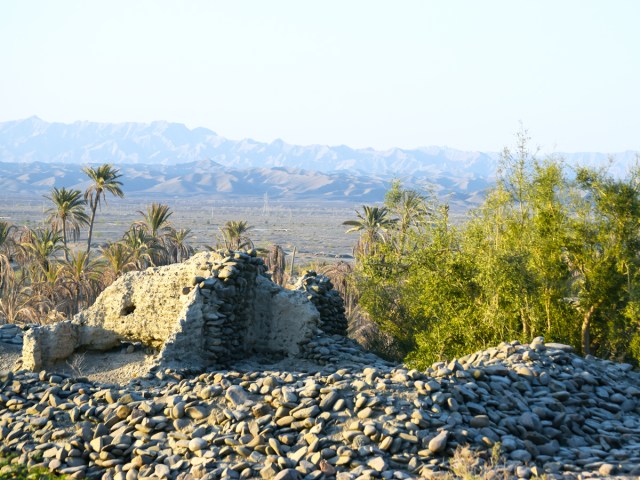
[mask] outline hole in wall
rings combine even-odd
[[[121,312],[122,317],[123,316],[127,316],[130,315],[135,311],[136,307],[136,306],[132,304],[128,304],[124,306]]]

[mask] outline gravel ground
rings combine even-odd
[[[0,372],[0,454],[17,454],[15,461],[80,478],[101,478],[105,480],[256,478],[299,479],[446,478],[456,466],[457,451],[466,446],[473,453],[467,466],[481,476],[491,469],[495,478],[636,478],[640,473],[640,375],[631,366],[575,355],[569,347],[537,339],[529,345],[510,342],[446,363],[438,363],[422,372],[388,364],[336,337],[321,336],[308,344],[309,358],[272,361],[266,358],[249,359],[225,369],[201,371],[149,370],[152,358],[140,352],[88,354],[75,365],[85,377],[68,376],[63,372]],[[492,463],[491,452],[497,448],[501,455]]]

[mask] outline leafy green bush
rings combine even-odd
[[[524,135],[514,154],[505,150],[501,176],[481,207],[474,211],[467,222],[456,227],[451,225],[446,206],[395,183],[388,195],[385,209],[364,208],[357,222],[363,233],[358,243],[355,274],[360,306],[372,322],[393,339],[397,358],[403,358],[417,367],[424,367],[435,361],[455,357],[508,340],[527,342],[540,334],[548,340],[571,344],[581,353],[637,363],[640,358],[640,176],[635,170],[625,179],[613,178],[604,171],[582,168],[576,170],[575,178],[569,179],[562,164],[556,160],[539,161],[529,154]]]

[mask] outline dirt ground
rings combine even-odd
[[[77,377],[85,377],[92,381],[106,383],[126,384],[134,378],[146,375],[152,366],[156,355],[150,355],[140,351],[129,353],[125,351],[112,351],[106,352],[88,351],[75,353],[65,361],[52,366],[49,370]]]
[[[19,346],[7,344],[0,342],[0,371],[9,371],[14,370],[21,358],[21,347]]]
[[[93,381],[104,383],[126,384],[132,379],[146,374],[153,365],[156,355],[150,355],[141,350],[128,353],[124,349],[106,352],[99,352],[91,351],[74,353],[71,357],[64,362],[60,362],[47,370],[75,377],[85,377]],[[21,369],[21,347],[0,342],[0,371],[17,370]]]
[[[153,200],[168,204],[173,212],[171,220],[175,227],[191,229],[190,244],[197,250],[202,250],[207,246],[215,246],[220,233],[220,228],[227,220],[246,220],[252,228],[248,234],[258,248],[266,248],[274,244],[282,245],[287,254],[287,261],[292,262],[294,246],[296,250],[295,264],[300,265],[316,261],[336,262],[340,259],[349,259],[358,235],[347,234],[343,221],[355,218],[355,208],[361,208],[361,204],[342,202],[306,202],[272,201],[267,209],[262,199],[235,201],[228,200],[177,198],[158,198]],[[132,197],[123,199],[110,200],[97,215],[93,238],[95,243],[99,244],[120,239],[132,222],[141,220],[141,213],[151,203],[150,199]],[[9,222],[15,225],[40,226],[46,217],[47,199],[17,198],[0,198],[0,210]],[[83,230],[79,245],[83,245],[86,240],[86,232]]]
[[[154,365],[156,354],[150,354],[141,349],[130,353],[124,348],[103,352],[93,351],[77,352],[64,362],[59,362],[46,370],[74,377],[85,377],[92,381],[101,383],[125,385],[133,379],[146,375]],[[236,362],[228,368],[240,371],[286,371],[311,373],[319,371],[322,367],[308,360],[297,358],[282,358],[276,359],[254,356]],[[15,371],[21,369],[21,347],[0,342],[0,371]]]

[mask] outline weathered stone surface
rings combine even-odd
[[[319,321],[319,313],[312,303],[300,292],[278,288],[270,281],[263,277],[256,278],[255,306],[254,317],[251,327],[247,331],[246,342],[259,352],[280,352],[290,355],[298,355],[300,351],[300,343],[313,337]]]
[[[196,303],[196,290],[187,295],[182,295],[182,289],[199,270],[200,264],[208,260],[211,256],[208,252],[196,256],[183,263],[164,267],[150,268],[144,271],[127,273],[117,280],[105,290],[91,307],[81,312],[75,318],[73,322],[80,326],[80,345],[90,348],[104,349],[114,347],[121,339],[139,341],[146,345],[160,348],[177,328],[187,306]]]
[[[68,321],[63,321],[46,327],[36,326],[31,326],[25,333],[23,342],[23,367],[33,371],[40,370],[43,366],[65,358],[72,354],[78,344],[78,330],[76,326]]]

